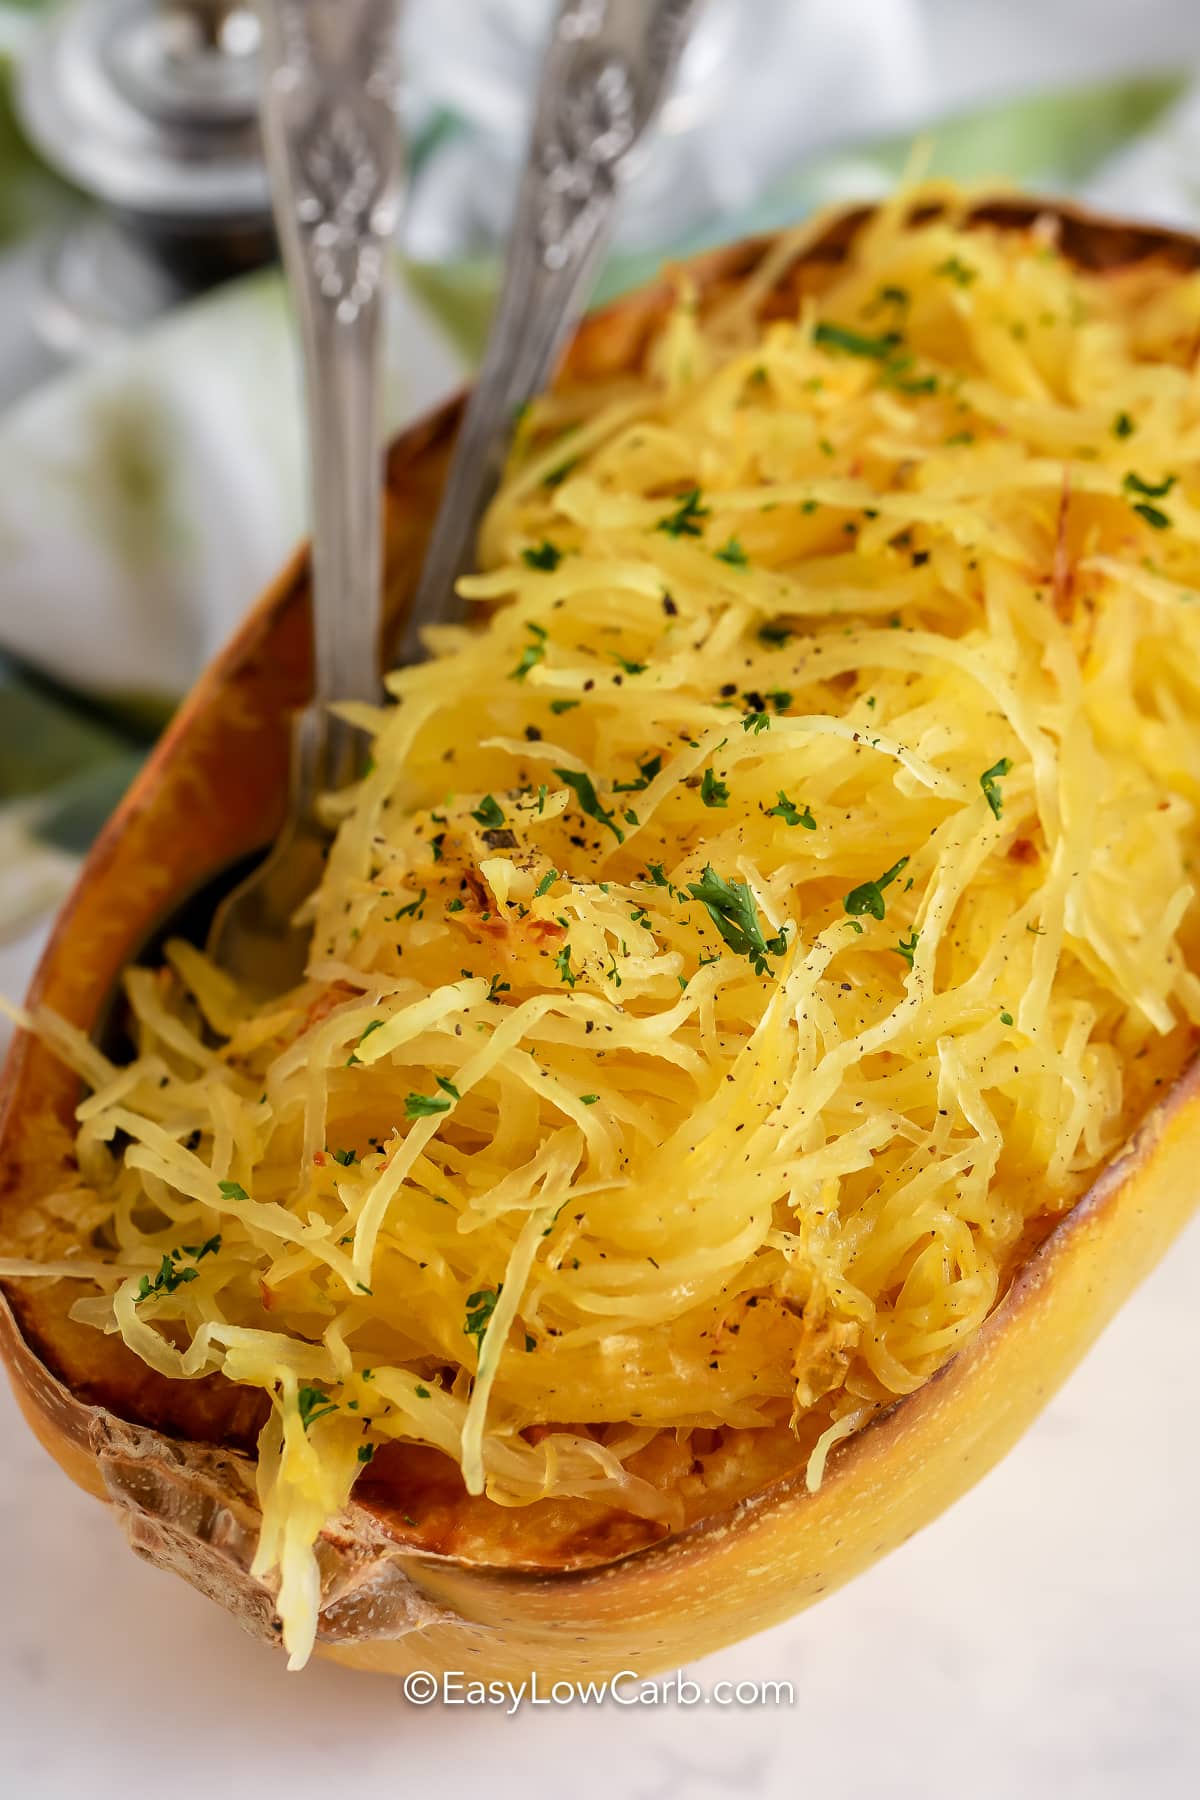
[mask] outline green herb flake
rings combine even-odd
[[[465,903],[461,898],[456,897],[447,902],[447,912],[452,914],[460,912],[464,909]]]
[[[544,632],[535,632],[535,627],[529,626],[530,631],[535,633],[531,641],[524,647],[518,664],[508,673],[511,680],[524,680],[531,669],[543,661],[546,652]]]
[[[535,890],[535,897],[539,898],[545,896],[560,878],[560,872],[555,868],[551,868],[542,877]]]
[[[716,779],[711,768],[705,768],[700,791],[703,804],[710,808],[723,808],[728,805],[729,791],[725,783]]]
[[[1147,502],[1138,502],[1133,505],[1132,510],[1154,529],[1160,531],[1169,529],[1171,525],[1171,519],[1167,514],[1157,507]]]
[[[480,826],[490,829],[502,828],[506,822],[504,812],[490,792],[481,802],[478,808],[472,810],[470,815]]]
[[[381,1019],[375,1019],[370,1021],[360,1034],[355,1051],[348,1057],[346,1066],[350,1067],[359,1064],[361,1060],[357,1054],[357,1050],[373,1032],[381,1028],[385,1022]]]
[[[779,817],[789,827],[799,826],[809,830],[816,830],[816,822],[810,808],[806,803],[802,810],[794,804],[783,790],[778,790],[778,804],[768,809],[766,815]]]
[[[416,900],[398,909],[391,917],[394,922],[405,917],[415,916],[424,904],[427,896],[427,890],[422,887]]]
[[[908,864],[909,858],[904,856],[880,877],[860,884],[844,897],[843,905],[845,913],[857,918],[867,914],[877,920],[883,920],[885,916],[884,890],[892,883]]]
[[[1013,1016],[1006,1009],[999,1014],[1001,1023],[1008,1027],[1012,1027],[1014,1023]]]
[[[746,715],[742,720],[742,727],[745,733],[752,732],[756,735],[770,729],[771,723],[770,715],[765,712],[757,711]]]
[[[524,564],[531,569],[547,572],[552,572],[557,569],[562,560],[562,552],[550,539],[543,539],[539,545],[525,548],[521,553]]]
[[[878,336],[869,336],[832,322],[820,322],[814,330],[814,344],[862,358],[884,361],[891,359],[901,341],[897,333],[891,332]]]
[[[435,1077],[436,1084],[441,1091],[452,1099],[456,1101],[461,1099],[461,1094],[455,1085],[449,1079],[439,1076]]]
[[[326,1392],[314,1386],[304,1386],[299,1389],[297,1397],[298,1410],[303,1429],[307,1432],[314,1422],[338,1410],[338,1403],[332,1400]]]
[[[705,868],[700,883],[689,883],[689,894],[704,906],[723,940],[735,953],[747,957],[758,974],[769,972],[767,956],[782,956],[786,950],[786,931],[782,930],[770,939],[765,936],[752,893],[744,882],[723,879],[710,865]]]
[[[978,270],[964,263],[956,255],[952,255],[935,268],[934,273],[953,282],[963,288],[970,286],[978,276]]]
[[[411,1092],[405,1098],[405,1112],[408,1119],[416,1119],[438,1115],[449,1111],[451,1106],[450,1098],[436,1095],[432,1096]]]
[[[616,823],[612,812],[601,805],[590,777],[585,773],[556,767],[554,774],[571,788],[582,811],[610,829],[619,842],[624,842],[624,834]]]
[[[424,1384],[418,1383],[414,1390],[416,1397],[423,1399],[429,1399],[431,1396],[431,1392]]]
[[[745,551],[736,536],[731,536],[723,546],[714,553],[717,560],[734,567],[747,567],[749,560]]]
[[[243,1202],[248,1200],[249,1196],[243,1186],[238,1182],[226,1180],[220,1180],[217,1185],[220,1192],[224,1198],[237,1202]]]
[[[555,699],[550,702],[550,710],[555,716],[560,716],[580,706],[581,701],[570,699]]]
[[[357,1451],[357,1459],[360,1465],[370,1464],[374,1458],[376,1451],[376,1446],[372,1443],[368,1442],[359,1445]]]
[[[639,765],[639,779],[629,782],[613,782],[613,793],[624,793],[644,791],[661,771],[663,758],[660,754]]]
[[[1126,494],[1135,495],[1149,499],[1159,499],[1167,497],[1178,481],[1177,475],[1169,474],[1157,483],[1146,481],[1134,472],[1130,471],[1123,476],[1122,487]]]
[[[1115,416],[1112,427],[1113,435],[1120,439],[1127,439],[1136,432],[1136,423],[1127,411],[1122,410]]]
[[[1009,774],[1012,766],[1009,758],[1003,757],[980,776],[980,786],[994,817],[999,821],[1003,810],[1003,797],[998,784],[1001,779]]]
[[[481,1354],[483,1341],[502,1289],[501,1283],[496,1289],[480,1289],[467,1297],[465,1322],[463,1328],[464,1334],[475,1338],[477,1355]]]
[[[914,954],[919,940],[919,933],[914,930],[908,938],[901,938],[893,948],[893,952],[903,958],[911,969],[913,965]]]
[[[357,1154],[353,1149],[334,1149],[330,1153],[334,1161],[343,1167],[349,1167],[359,1160]]]
[[[701,537],[703,530],[701,521],[711,516],[711,509],[702,503],[702,493],[700,487],[696,487],[677,496],[680,503],[675,511],[665,516],[656,523],[654,529],[675,537]]]
[[[597,1103],[600,1097],[598,1094],[587,1094],[579,1096],[581,1104],[589,1107]]]
[[[555,967],[562,982],[574,989],[577,982],[577,976],[572,972],[570,967],[571,955],[570,944],[564,944],[555,958]]]

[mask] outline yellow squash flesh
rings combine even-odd
[[[1195,1210],[1200,1139],[1200,1072],[1191,1070],[1025,1266],[979,1334],[938,1376],[832,1452],[822,1488],[810,1495],[801,1472],[771,1482],[747,1499],[648,1549],[572,1573],[555,1567],[489,1569],[484,1534],[477,1558],[441,1556],[407,1547],[366,1504],[354,1503],[322,1540],[322,1651],[354,1666],[390,1671],[454,1668],[490,1677],[603,1675],[630,1668],[647,1674],[706,1653],[788,1616],[869,1565],[932,1519],[1004,1455]],[[281,816],[289,711],[308,697],[307,563],[301,557],[259,604],[238,637],[200,682],[91,854],[47,951],[30,996],[89,1032],[119,970],[175,898],[268,837]],[[265,1641],[278,1641],[271,1593],[249,1575],[257,1527],[250,1412],[240,1417],[216,1378],[182,1387],[137,1368],[122,1345],[67,1320],[67,1283],[14,1282],[0,1293],[0,1343],[21,1408],[36,1434],[76,1483],[114,1506],[135,1550],[213,1595]],[[0,1254],[19,1254],[44,1205],[71,1175],[77,1081],[39,1042],[19,1035],[7,1062],[0,1115]],[[456,404],[403,435],[390,454],[387,508],[389,629],[394,632],[415,582],[461,408]],[[1021,201],[980,208],[978,216],[1019,231],[1047,213],[1058,220],[1064,250],[1083,266],[1108,268],[1152,258],[1188,272],[1200,265],[1200,242]],[[669,301],[666,288],[653,288],[592,317],[573,345],[563,379],[577,385],[633,369]],[[859,213],[836,220],[779,277],[780,304],[819,286],[863,221]],[[689,268],[704,304],[755,270],[773,245],[760,239],[700,258]]]

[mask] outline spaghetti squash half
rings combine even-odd
[[[864,225],[820,292],[782,308],[769,299],[801,240],[783,239],[749,278],[701,310],[686,278],[639,368],[605,386],[552,393],[521,419],[506,479],[485,523],[465,622],[430,633],[430,660],[389,677],[391,705],[352,713],[375,740],[369,774],[331,804],[339,829],[312,911],[314,949],[302,988],[262,1004],[181,941],[127,982],[137,1053],[120,1066],[48,1012],[27,1021],[84,1075],[73,1179],[0,1275],[78,1278],[75,1325],[111,1334],[172,1383],[222,1376],[248,1393],[263,1518],[253,1573],[273,1589],[294,1664],[312,1649],[321,1597],[318,1541],[361,1483],[390,1496],[399,1539],[457,1551],[446,1518],[511,1509],[493,1560],[523,1565],[522,1515],[554,1506],[571,1566],[571,1520],[594,1528],[577,1561],[621,1554],[739,1499],[739,1442],[818,1487],[831,1449],[927,1380],[975,1335],[1022,1264],[1186,1064],[1200,1021],[1195,865],[1200,774],[1200,282],[1152,261],[1104,274],[1074,268],[1048,220],[1017,231],[964,220],[962,199],[940,189],[900,196]]]

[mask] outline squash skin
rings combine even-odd
[[[932,1380],[833,1451],[821,1490],[809,1495],[802,1474],[777,1480],[750,1499],[646,1550],[585,1570],[498,1569],[402,1548],[365,1504],[353,1503],[322,1539],[323,1599],[320,1650],[342,1662],[378,1671],[460,1669],[483,1678],[598,1678],[629,1668],[646,1675],[709,1652],[794,1613],[898,1545],[958,1497],[1008,1450],[1190,1217],[1199,1197],[1193,1165],[1200,1150],[1200,1068],[1193,1067],[1020,1271],[1007,1295],[969,1345]],[[270,836],[280,816],[287,757],[287,712],[308,699],[307,562],[299,555],[193,692],[93,850],[43,959],[30,996],[89,1030],[118,970],[173,898]],[[121,1418],[122,1372],[85,1328],[68,1328],[38,1283],[0,1290],[0,1344],[22,1411],[41,1442],[79,1485],[113,1505],[136,1551],[216,1597],[255,1635],[277,1642],[271,1594],[247,1574],[256,1531],[250,1421],[221,1443],[210,1383],[173,1384],[148,1375],[138,1391],[138,1422]],[[0,1223],[52,1191],[70,1168],[77,1081],[39,1043],[20,1035],[9,1054],[0,1102]],[[458,401],[401,436],[388,459],[387,608],[393,633],[415,583],[460,413]],[[1021,230],[1040,217],[1058,219],[1064,250],[1086,267],[1115,267],[1153,257],[1186,272],[1200,266],[1200,240],[1096,219],[1060,206],[1008,200],[977,209],[980,219]],[[568,356],[567,379],[602,378],[633,366],[669,301],[660,285],[589,318]],[[777,292],[819,282],[867,216],[859,211],[834,219],[787,272]],[[702,296],[713,297],[754,270],[771,244],[759,239],[707,255],[688,266]],[[172,829],[182,812],[190,824],[186,839]]]

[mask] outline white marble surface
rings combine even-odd
[[[1200,1223],[1123,1312],[1063,1393],[1004,1464],[940,1521],[866,1576],[796,1620],[695,1666],[698,1681],[790,1679],[796,1704],[784,1709],[549,1707],[507,1718],[500,1710],[408,1706],[395,1683],[318,1664],[296,1677],[180,1582],[134,1561],[102,1507],[74,1491],[25,1430],[6,1390],[0,1397],[0,1794],[22,1800],[115,1800],[145,1778],[172,1800],[278,1794],[297,1800],[356,1790],[379,1798],[456,1794],[567,1794],[579,1800],[718,1800],[815,1794],[833,1800],[1007,1800],[1018,1794],[1110,1800],[1179,1800],[1200,1792],[1200,1556],[1196,1527],[1200,1480],[1195,1391]]]

